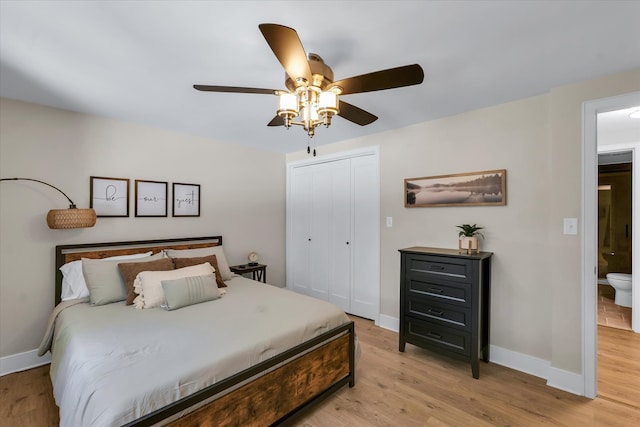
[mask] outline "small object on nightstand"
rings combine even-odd
[[[252,279],[266,283],[266,265],[256,263],[256,265],[246,264],[230,266],[230,270],[234,273],[242,275],[252,273]]]
[[[248,254],[248,259],[249,261],[248,266],[252,266],[251,267],[259,265],[258,264],[258,254],[254,251],[253,251]]]

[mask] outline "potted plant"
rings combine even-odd
[[[478,230],[482,230],[484,227],[477,226],[477,224],[463,224],[461,225],[455,226],[460,229],[459,232],[459,252],[466,252],[467,254],[479,252],[479,243],[478,236],[484,239],[484,235]]]

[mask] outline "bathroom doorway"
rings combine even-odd
[[[598,290],[597,307],[597,396],[640,408],[640,391],[637,374],[640,368],[640,361],[633,355],[640,351],[640,334],[634,333],[633,326],[638,327],[633,307],[640,312],[640,305],[631,296],[632,280],[637,282],[639,270],[633,271],[638,265],[633,232],[636,226],[638,177],[638,156],[640,152],[640,119],[631,118],[633,112],[640,109],[637,103],[635,107],[597,113],[597,198],[596,202],[597,250],[597,285]]]
[[[599,325],[625,330],[632,330],[632,310],[628,302],[624,302],[621,293],[626,291],[616,289],[606,276],[610,273],[620,275],[632,274],[632,193],[633,151],[615,151],[598,153],[598,212],[597,216],[598,234],[598,310],[597,321]]]

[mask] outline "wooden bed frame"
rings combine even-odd
[[[305,409],[319,402],[347,384],[352,388],[355,384],[355,337],[354,322],[349,322],[338,327],[232,376],[127,424],[133,426],[169,425],[174,426],[263,426],[279,424],[291,421]],[[59,269],[65,263],[83,258],[101,258],[150,251],[156,253],[164,249],[191,249],[222,245],[222,236],[206,237],[68,245],[56,246],[55,297],[56,305],[60,302],[62,283],[62,274]]]

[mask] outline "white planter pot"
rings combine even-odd
[[[459,238],[459,251],[464,252],[468,254],[473,253],[479,253],[479,241],[477,237],[474,236],[470,237],[464,236]]]

